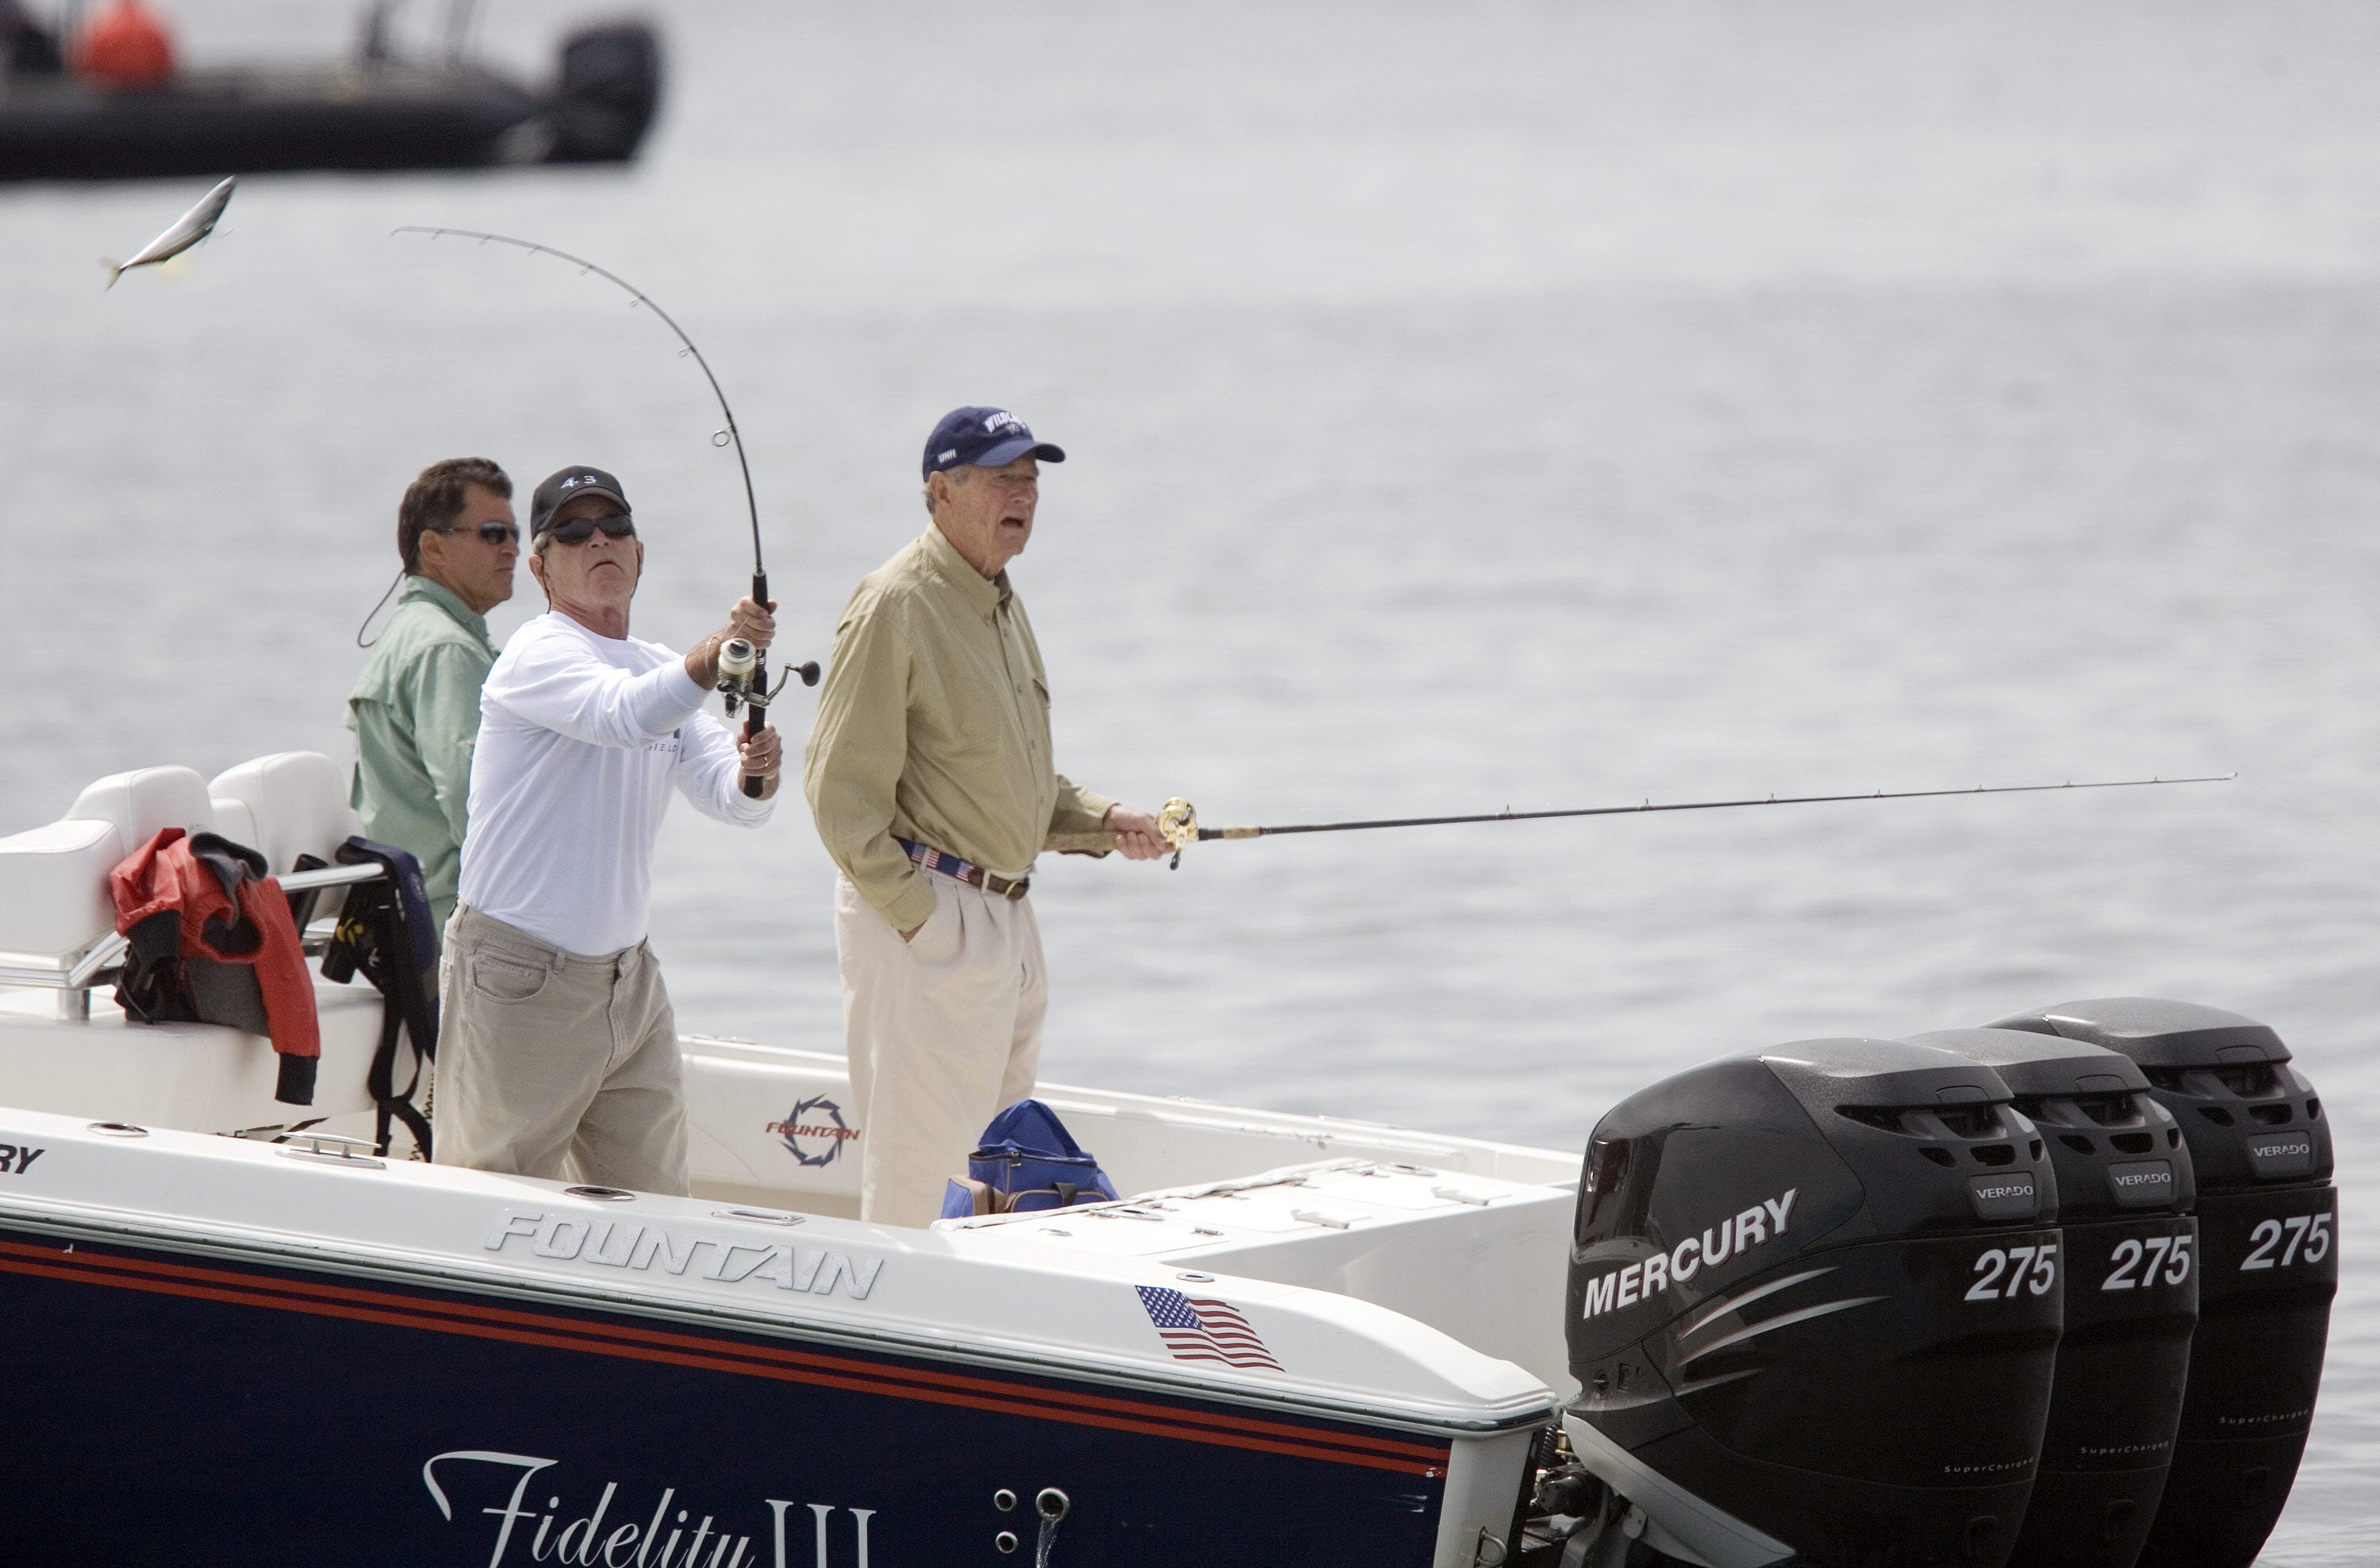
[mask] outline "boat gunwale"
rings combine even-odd
[[[1524,1404],[1508,1400],[1509,1413],[1467,1416],[1434,1413],[1418,1401],[1370,1402],[1271,1383],[1223,1384],[1133,1359],[1080,1352],[1062,1359],[1044,1346],[987,1337],[962,1341],[888,1329],[872,1331],[845,1319],[795,1319],[733,1305],[702,1303],[569,1281],[396,1246],[370,1254],[358,1244],[221,1226],[203,1229],[160,1215],[135,1221],[121,1209],[10,1194],[0,1197],[0,1228],[361,1279],[595,1310],[779,1339],[803,1340],[976,1367],[1120,1386],[1231,1405],[1303,1412],[1317,1416],[1451,1438],[1480,1438],[1544,1424],[1560,1410],[1554,1392]],[[728,1220],[722,1223],[759,1226],[759,1222]]]

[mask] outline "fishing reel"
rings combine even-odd
[[[762,710],[774,700],[792,678],[798,676],[805,687],[815,687],[820,677],[820,666],[813,661],[782,670],[773,686],[761,686],[761,651],[748,639],[730,638],[721,646],[718,661],[720,678],[716,689],[722,695],[726,714],[732,718],[742,705]]]
[[[1169,863],[1169,869],[1178,869],[1183,849],[1198,842],[1199,833],[1195,807],[1184,798],[1176,796],[1167,800],[1157,815],[1157,828],[1160,836],[1173,847],[1174,852]]]

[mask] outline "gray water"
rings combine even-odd
[[[2278,1027],[2338,1119],[2347,1262],[2317,1433],[2269,1563],[2362,1564],[2377,1547],[2380,1114],[2374,598],[2380,597],[2380,14],[2360,5],[1812,4],[797,6],[713,2],[670,17],[674,99],[635,169],[249,181],[192,265],[102,292],[95,262],[158,231],[205,183],[0,189],[0,638],[14,675],[0,709],[0,823],[30,827],[109,770],[344,746],[354,626],[388,579],[395,498],[426,461],[485,452],[524,481],[580,460],[623,475],[652,552],[636,631],[679,644],[713,626],[746,572],[740,492],[698,378],[653,322],[557,263],[387,236],[406,222],[495,228],[589,253],[652,291],[704,345],[748,432],[788,653],[820,656],[850,584],[923,526],[912,465],[932,419],[958,402],[1005,403],[1073,454],[1046,481],[1039,534],[1016,569],[1052,672],[1062,767],[1145,805],[1184,794],[1215,824],[1767,794],[2231,772],[2232,784],[1212,844],[1181,868],[1045,861],[1037,899],[1056,979],[1047,1076],[1576,1148],[1613,1099],[1707,1056],[1822,1034],[1907,1035],[2085,995],[2171,994],[2239,1010]],[[817,1047],[839,1040],[828,864],[796,800],[756,836],[680,814],[664,833],[653,926],[686,1027]],[[342,49],[346,20],[298,0],[181,5],[193,56]],[[512,4],[491,19],[490,47],[537,68],[571,6]]]

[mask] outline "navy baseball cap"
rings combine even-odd
[[[530,534],[532,538],[552,526],[553,516],[565,503],[583,495],[601,495],[616,503],[624,515],[633,512],[617,480],[606,471],[588,466],[573,466],[552,474],[536,487],[531,504]]]
[[[1037,440],[1027,426],[1006,409],[989,407],[963,407],[947,413],[936,425],[924,448],[923,472],[926,476],[962,466],[998,468],[1027,455],[1053,463],[1066,460],[1062,448]]]

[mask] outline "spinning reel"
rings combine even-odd
[[[814,661],[783,669],[773,686],[761,687],[766,678],[759,650],[747,639],[730,638],[721,646],[718,662],[720,679],[716,688],[722,697],[726,714],[732,718],[743,705],[763,710],[779,695],[793,677],[798,675],[805,687],[816,687],[820,677],[820,665]]]
[[[820,666],[813,660],[783,671],[773,687],[768,684],[764,654],[749,639],[729,638],[721,646],[718,662],[720,678],[716,689],[722,694],[727,717],[732,721],[740,707],[746,710],[745,735],[756,735],[766,723],[766,708],[795,675],[806,687],[815,687],[820,676]],[[741,786],[747,797],[760,798],[766,787],[763,778],[747,774]],[[755,598],[765,599],[765,580],[755,574]]]

